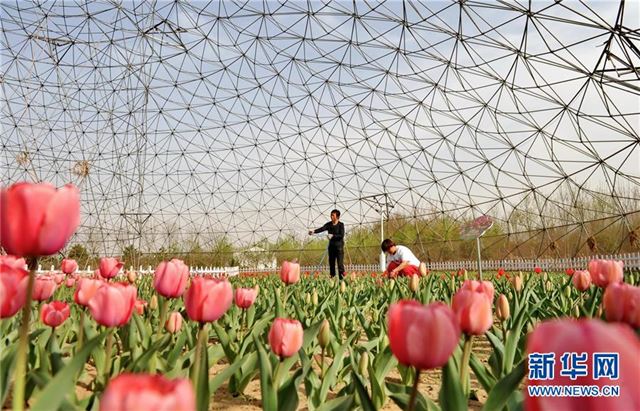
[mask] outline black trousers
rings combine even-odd
[[[329,246],[328,251],[329,264],[330,272],[331,277],[335,277],[336,273],[336,269],[335,266],[337,261],[339,277],[342,280],[344,277],[345,270],[344,265],[344,247],[335,247]]]

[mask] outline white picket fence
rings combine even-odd
[[[494,260],[482,260],[482,270],[494,271],[503,268],[506,272],[519,271],[533,271],[535,267],[539,267],[546,271],[563,271],[568,268],[581,269],[586,269],[589,261],[595,258],[613,260],[623,260],[625,271],[640,271],[640,252],[633,253],[558,259],[516,259]],[[215,277],[232,277],[244,273],[254,273],[277,272],[278,269],[241,268],[237,267],[190,267],[191,275],[211,275]],[[468,260],[466,261],[444,261],[426,263],[429,269],[435,271],[456,271],[461,268],[471,271],[477,270],[477,260]],[[378,264],[357,264],[344,266],[347,272],[379,272],[380,268]],[[301,272],[328,271],[328,266],[301,266]],[[150,266],[146,267],[141,266],[135,271],[140,275],[154,274],[154,268]],[[48,270],[43,270],[40,265],[36,273],[41,274],[60,271],[53,266]],[[81,275],[92,275],[94,271],[89,265],[85,270],[76,271]],[[128,270],[135,270],[131,266]]]
[[[546,271],[550,271],[563,272],[566,268],[583,269],[587,269],[589,261],[593,259],[622,260],[624,264],[625,271],[640,271],[640,252],[636,253],[631,253],[611,255],[599,255],[584,257],[557,259],[516,259],[494,260],[482,260],[482,270],[495,271],[502,268],[506,271],[533,271],[535,267],[539,267]],[[477,260],[472,260],[458,261],[445,261],[425,263],[430,270],[437,271],[456,271],[461,268],[471,271],[477,271]],[[379,272],[380,268],[378,264],[357,264],[355,265],[345,265],[345,270],[348,272],[354,271],[359,272]],[[329,271],[326,265],[321,266],[316,265],[314,266],[301,266],[301,272]],[[262,270],[243,268],[240,272],[272,272],[276,270]]]

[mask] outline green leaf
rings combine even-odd
[[[499,381],[497,383],[489,393],[489,395],[483,409],[489,411],[502,409],[507,402],[512,393],[517,390],[520,383],[524,377],[526,370],[525,361],[522,361],[514,368],[512,372],[507,375]]]
[[[470,357],[470,361],[469,364],[475,375],[485,391],[489,392],[494,385],[496,381],[494,377],[489,374],[486,368],[474,354],[472,353]]]
[[[262,401],[262,406],[264,410],[277,410],[277,400],[276,391],[273,386],[273,377],[271,364],[267,353],[262,344],[255,335],[253,337],[256,348],[257,346],[260,369],[260,378]]]
[[[439,396],[440,403],[443,411],[463,411],[467,410],[467,399],[464,395],[459,379],[459,376],[453,364],[453,360],[450,359],[442,369],[442,384]]]
[[[210,399],[209,384],[209,380],[208,376],[209,372],[208,349],[207,344],[208,328],[203,328],[199,333],[206,333],[204,338],[198,337],[198,343],[203,343],[200,352],[200,364],[198,370],[198,375],[196,375],[196,385],[195,383],[197,411],[208,411]]]
[[[300,383],[304,373],[302,368],[298,368],[292,377],[287,379],[284,383],[278,390],[278,411],[296,411],[299,402],[297,388]]]
[[[376,411],[376,408],[368,393],[366,388],[362,382],[359,376],[354,372],[353,379],[355,385],[356,391],[360,400],[360,404],[361,408],[365,411]]]
[[[4,404],[9,390],[9,385],[10,377],[9,377],[12,373],[15,363],[15,358],[18,344],[14,344],[3,351],[3,357],[0,363],[0,404]]]
[[[328,392],[331,386],[335,385],[336,381],[336,376],[338,372],[342,367],[342,360],[345,353],[345,347],[343,346],[336,351],[333,361],[322,380],[319,396],[320,401],[325,401]]]
[[[390,393],[389,397],[393,400],[396,405],[403,409],[408,409],[408,407],[412,390],[412,387],[395,383],[387,382],[386,385]],[[424,397],[420,392],[417,392],[416,396],[415,411],[440,411],[440,409],[434,402],[429,399]]]
[[[344,395],[346,396],[341,396],[324,403],[315,410],[317,411],[347,411],[352,409],[354,403],[354,399],[353,395]]]
[[[187,337],[185,333],[181,332],[172,348],[167,357],[168,368],[174,368],[175,364],[183,350]]]
[[[209,389],[210,393],[215,393],[220,386],[228,379],[239,369],[240,369],[243,363],[247,361],[249,357],[245,356],[237,359],[234,363],[228,366],[222,371],[216,374],[209,382]]]
[[[102,341],[108,332],[105,332],[87,342],[83,347],[63,369],[48,383],[46,387],[36,398],[33,406],[30,411],[48,411],[57,410],[63,402],[67,394],[73,391],[76,382],[75,377],[83,368],[89,355]]]
[[[130,371],[143,371],[148,368],[148,364],[151,359],[153,355],[162,350],[163,347],[168,344],[171,338],[169,334],[164,334],[161,338],[150,346],[141,356],[137,358],[125,368]]]

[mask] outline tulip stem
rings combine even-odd
[[[105,361],[104,382],[104,386],[106,386],[110,378],[111,359],[111,355],[113,340],[113,328],[109,328],[106,339],[105,356]]]
[[[418,386],[420,379],[420,370],[416,368],[416,373],[410,398],[408,406],[408,411],[413,411],[415,407],[416,397],[417,399]]]
[[[473,337],[472,335],[465,334],[465,338],[463,352],[462,360],[460,364],[460,380],[463,391],[468,398],[469,392],[469,363],[471,352]]]
[[[277,391],[279,389],[284,371],[283,362],[281,358],[277,365],[274,374],[273,383],[274,389]]]
[[[195,357],[193,368],[192,380],[194,387],[198,387],[198,380],[200,371],[200,367],[204,364],[201,364],[202,350],[206,344],[207,340],[207,332],[205,328],[205,323],[199,323],[199,329],[196,348]]]
[[[35,279],[35,273],[37,266],[38,257],[31,257],[28,259],[29,275],[26,294],[26,300],[22,310],[22,321],[19,333],[19,343],[16,361],[15,381],[13,395],[13,410],[21,411],[24,410],[25,401],[24,397],[25,391],[25,383],[27,367],[28,341],[29,326],[31,310],[32,295]]]
[[[162,330],[164,329],[168,310],[169,306],[169,300],[161,296],[158,296],[160,304],[160,311],[159,324],[156,330],[156,335],[160,335]]]
[[[80,306],[79,330],[77,341],[76,353],[77,352],[78,352],[82,349],[84,337],[84,328],[85,314],[84,307]]]
[[[321,353],[321,379],[323,379],[325,375],[325,348],[322,348]]]

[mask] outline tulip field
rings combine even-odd
[[[283,262],[279,273],[220,278],[190,275],[188,266],[176,259],[161,263],[152,276],[123,271],[120,260],[104,258],[92,278],[76,275],[77,264],[65,259],[61,273],[35,277],[23,268],[25,260],[5,255],[1,258],[0,393],[4,408],[40,410],[205,410],[209,409],[320,410],[383,409],[444,410],[484,409],[489,410],[640,410],[640,393],[634,387],[640,380],[640,293],[638,273],[624,273],[621,262],[593,260],[586,271],[486,273],[484,281],[478,281],[474,272],[432,272],[424,276],[388,278],[378,273],[352,272],[340,283],[324,273],[301,273],[298,263]],[[548,351],[559,357],[563,352],[617,352],[621,358],[618,383],[622,388],[618,397],[580,398],[534,398],[526,395],[526,386],[539,383],[528,380],[527,354]],[[602,386],[603,380],[580,375],[576,383]],[[561,377],[558,384],[568,384],[570,377]]]

